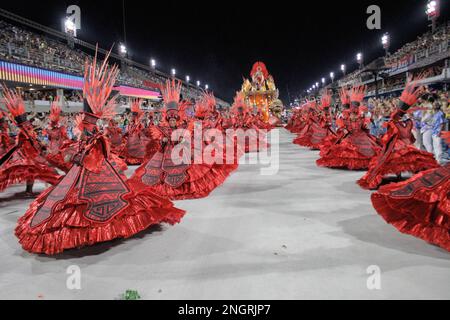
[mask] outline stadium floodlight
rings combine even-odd
[[[152,68],[154,69],[156,67],[156,63],[155,59],[151,59],[150,62]]]
[[[323,85],[324,84],[326,83],[326,79],[324,78],[321,79]]]
[[[341,68],[341,70],[345,75],[346,69],[346,65],[344,64],[342,64],[340,70]]]
[[[390,37],[389,33],[385,33],[382,37],[381,39],[381,43],[382,43],[384,49],[385,49],[387,55],[389,53],[390,43]]]
[[[201,86],[201,82],[199,81],[196,82],[196,83],[199,88]]]
[[[120,44],[119,48],[119,52],[122,57],[125,57],[127,54],[127,48],[124,44]]]
[[[172,68],[171,71],[172,76],[175,77],[176,75],[176,69]]]
[[[312,87],[314,89],[316,89],[315,83]]]
[[[334,72],[331,72],[330,75],[331,80],[334,81],[335,76]]]
[[[362,62],[362,53],[358,53],[356,57],[357,57],[357,61],[358,63]]]
[[[76,37],[76,29],[77,31],[76,24],[70,18],[66,18],[65,23],[64,21],[65,31],[66,33],[71,35],[75,37]]]
[[[317,83],[315,84],[318,89],[319,87],[319,82],[315,82]]]
[[[439,18],[440,14],[440,4],[439,0],[428,0],[426,9],[426,13],[428,17],[428,20],[432,21],[432,29],[433,33],[435,32],[437,24],[437,19]]]
[[[209,85],[207,83],[205,86],[206,91],[207,90],[209,89]]]
[[[430,19],[439,15],[439,1],[437,0],[429,0],[427,4],[426,10],[426,14],[427,14],[429,19]]]
[[[190,77],[188,74],[186,77],[186,82],[189,83],[190,81]]]
[[[363,54],[360,52],[359,52],[356,57],[357,61],[359,64],[360,68],[362,68],[363,64]]]

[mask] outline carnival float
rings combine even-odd
[[[262,62],[256,62],[253,66],[250,76],[251,79],[244,79],[241,92],[245,97],[247,104],[253,108],[253,112],[261,115],[261,120],[274,126],[281,125],[282,121],[281,119],[284,108],[282,102],[279,98],[279,91],[272,76],[268,71],[266,65]]]

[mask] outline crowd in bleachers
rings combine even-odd
[[[425,34],[420,36],[414,41],[405,45],[393,54],[386,57],[386,66],[394,66],[404,61],[408,61],[413,58],[417,54],[421,53],[425,50],[441,45],[443,43],[450,41],[450,22],[441,26],[433,33],[430,31]]]
[[[0,59],[60,72],[83,76],[85,60],[93,57],[80,50],[71,48],[68,44],[18,27],[4,21],[0,20]],[[151,90],[159,88],[168,78],[155,72],[151,72],[129,65],[125,68],[121,69],[118,80],[118,84]],[[183,96],[188,99],[196,99],[200,94],[200,89],[192,87],[187,88],[183,87]]]

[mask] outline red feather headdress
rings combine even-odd
[[[61,100],[62,99],[58,96],[51,104],[50,111],[50,115],[49,117],[51,122],[55,123],[59,122],[61,113],[61,109],[59,105]]]
[[[97,63],[97,50],[92,64],[86,59],[85,66],[85,73],[84,80],[83,95],[92,111],[91,116],[108,119],[112,118],[115,114],[115,97],[109,99],[114,87],[116,81],[119,74],[119,70],[117,64],[111,67],[107,64],[111,51],[107,55],[101,65]]]
[[[181,119],[181,115],[179,113],[179,109],[180,99],[182,84],[180,81],[176,81],[174,79],[171,81],[167,79],[166,84],[162,91],[162,94],[165,106],[164,113],[166,121],[170,118],[175,118],[179,120]]]
[[[258,71],[258,69],[262,69],[261,70],[266,80],[268,78],[270,74],[269,73],[265,64],[266,63],[260,62],[256,62],[253,66],[251,73],[250,74],[252,78]]]
[[[141,109],[142,99],[133,99],[131,103],[131,111],[133,115],[134,116],[138,119],[142,118],[143,112]]]
[[[245,101],[245,95],[241,92],[237,92],[235,97],[234,100],[234,102],[231,111],[233,114],[237,114],[240,113],[238,108],[242,108],[243,109],[243,113],[247,113],[248,111],[248,106],[246,102]]]
[[[12,118],[17,125],[19,125],[27,121],[26,117],[26,113],[24,101],[20,95],[16,90],[7,88],[4,84],[2,87],[4,97],[4,101],[7,108]]]

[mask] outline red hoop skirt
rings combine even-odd
[[[382,216],[385,221],[393,226],[403,233],[417,237],[429,243],[439,246],[450,252],[450,165],[425,171],[404,182],[389,185],[381,187],[380,190],[372,195],[372,202],[377,212]]]
[[[404,172],[418,173],[422,171],[436,168],[439,166],[434,158],[433,154],[419,150],[413,146],[409,145],[396,146],[393,151],[387,157],[383,154],[378,155],[377,157],[373,158],[369,165],[369,171],[357,182],[363,189],[370,190],[377,189],[382,183],[384,177],[390,174],[398,175]]]
[[[18,138],[20,142],[6,153],[0,160],[0,192],[13,185],[25,183],[29,181],[35,181],[39,180],[53,185],[59,181],[60,176],[54,168],[52,168],[45,158],[41,156],[35,148],[31,145],[30,141],[25,138],[20,134]]]
[[[104,157],[98,143],[85,159],[83,166],[75,165],[58,185],[49,189],[33,202],[24,216],[20,218],[15,232],[23,248],[30,253],[53,255],[58,254],[66,250],[88,246],[120,238],[129,238],[153,225],[163,223],[176,224],[184,216],[185,212],[175,208],[171,202],[147,190],[137,192],[132,190]]]
[[[321,154],[321,158],[317,161],[317,165],[322,167],[337,168],[345,168],[351,170],[360,170],[367,169],[371,160],[380,150],[380,148],[375,139],[370,136],[364,130],[359,130],[351,133],[340,142],[336,142],[336,144],[323,148],[323,152]]]

